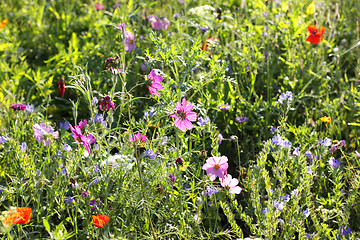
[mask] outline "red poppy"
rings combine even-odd
[[[19,223],[28,224],[30,221],[31,217],[32,209],[27,207],[17,207],[14,212],[10,213],[11,214],[7,216],[3,222],[5,225],[10,226],[13,224],[21,224]]]
[[[7,18],[6,20],[5,18],[4,20],[0,22],[0,28],[4,28],[8,22]]]
[[[202,51],[207,51],[208,47],[218,42],[220,40],[216,37],[214,38],[211,37],[207,38],[206,42],[205,40],[201,48]],[[212,54],[211,52],[209,56],[212,56]]]
[[[61,97],[63,97],[65,92],[65,84],[64,79],[65,78],[61,77],[58,82],[59,94],[60,92]]]
[[[99,228],[103,228],[110,220],[110,218],[108,216],[100,214],[96,215],[92,215],[93,222],[95,226]]]
[[[323,35],[325,31],[325,27],[322,26],[319,30],[313,25],[309,25],[307,28],[310,34],[311,35],[305,40],[312,43],[313,44],[319,44],[323,39]]]

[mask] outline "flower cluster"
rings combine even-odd
[[[37,124],[33,125],[33,131],[35,138],[38,142],[43,142],[44,145],[47,146],[52,143],[53,138],[54,139],[57,139],[59,135],[57,131],[54,132],[54,129],[50,126],[48,126],[44,123],[39,123],[41,124]]]
[[[293,97],[293,96],[292,92],[288,91],[285,92],[287,93],[284,93],[280,94],[279,99],[278,97],[278,101],[280,104],[289,103],[292,101]]]

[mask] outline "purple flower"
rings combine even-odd
[[[41,174],[41,172],[38,168],[36,171],[36,175],[40,176]]]
[[[99,204],[95,201],[97,200],[93,199],[89,202],[89,205],[95,207],[99,207]]]
[[[61,164],[60,167],[62,169],[60,173],[61,174],[65,176],[68,176],[69,175],[68,172],[67,168],[62,165],[64,164]]]
[[[273,201],[272,204],[275,208],[277,208],[278,211],[282,211],[282,210],[284,207],[284,202],[280,201]]]
[[[20,146],[20,150],[25,151],[26,151],[27,147],[27,146],[26,142],[23,142]]]
[[[311,235],[307,233],[305,233],[306,238],[311,239],[314,235],[315,237],[315,233],[314,233]]]
[[[355,152],[357,157],[360,158],[360,153],[356,151]],[[0,138],[1,138],[1,137],[0,136]],[[1,142],[1,141],[0,140],[0,142]]]
[[[330,138],[325,138],[324,140],[320,139],[319,138],[319,143],[324,147],[329,147],[331,145],[332,141]]]
[[[292,92],[288,91],[285,92],[287,93],[283,93],[279,96],[278,101],[281,105],[282,104],[285,102],[290,103],[292,100],[293,96]]]
[[[4,143],[10,139],[6,136],[0,136],[0,144]]]
[[[215,187],[209,188],[211,187],[207,187],[207,190],[203,190],[201,194],[203,195],[207,194],[206,195],[210,197],[211,195],[216,194],[219,190]]]
[[[280,198],[285,202],[289,202],[290,201],[290,197],[287,193],[284,197],[281,196]]]
[[[307,209],[303,211],[303,213],[306,219],[310,214],[310,212],[308,208]]]
[[[348,227],[346,230],[343,226],[341,229],[341,231],[340,235],[346,235],[351,233],[351,227]]]
[[[108,94],[107,96],[104,96],[100,104],[100,110],[103,110],[107,112],[111,109],[110,108],[114,109],[112,110],[115,111],[113,101],[112,103],[111,98]]]
[[[47,146],[52,143],[53,138],[54,139],[57,139],[58,137],[59,136],[57,130],[55,133],[54,130],[51,126],[48,126],[44,123],[39,123],[41,124],[37,124],[33,125],[33,131],[35,138],[38,142],[43,142],[44,145]]]
[[[314,156],[310,151],[308,151],[304,154],[310,159],[311,162],[313,160]]]
[[[278,221],[280,223],[284,223],[283,219],[279,218]]]
[[[70,195],[64,202],[67,204],[74,202],[74,200]]]
[[[240,123],[244,123],[248,121],[249,118],[247,117],[236,117],[235,120],[236,121]]]
[[[125,33],[125,51],[130,52],[134,50],[135,48],[136,50],[135,35],[134,33],[131,33],[127,31]]]
[[[126,29],[124,21],[123,23],[119,24],[118,27],[120,31],[125,31]]]
[[[218,134],[218,140],[217,144],[220,145],[222,142],[223,138],[222,134]]]
[[[97,123],[101,122],[102,120],[103,122],[103,117],[101,113],[97,114],[96,114],[94,118],[94,122]]]
[[[298,189],[293,189],[295,190],[291,191],[291,195],[295,196],[294,195],[296,196],[298,193]]]
[[[293,152],[293,156],[294,156],[298,157],[300,153],[299,152],[299,148],[297,148],[299,147],[295,148]]]
[[[210,122],[210,118],[207,116],[204,117],[206,118],[199,117],[197,123],[199,126],[203,126]]]
[[[154,30],[163,30],[168,28],[169,24],[169,20],[166,18],[161,19],[158,17],[154,15],[150,15],[149,17],[148,15],[148,20],[150,21],[151,25]]]
[[[341,162],[340,160],[335,160],[334,156],[333,158],[332,156],[329,161],[330,166],[332,167],[336,167],[336,168],[340,166]]]
[[[11,108],[16,111],[17,110],[25,110],[26,109],[26,105],[24,104],[13,104],[12,103]]]
[[[63,148],[66,152],[70,152],[72,150],[71,146],[67,145],[69,144],[64,143]]]
[[[65,130],[65,131],[69,130],[70,127],[68,122],[59,122],[59,128]]]
[[[229,105],[225,104],[221,104],[217,106],[218,109],[224,111],[226,111],[230,109],[232,107]]]
[[[147,149],[144,154],[144,158],[156,159],[155,158],[157,157],[157,153],[154,153],[153,150],[151,150]]]
[[[185,191],[186,190],[191,188],[189,184],[187,182],[184,186]]]
[[[83,191],[81,194],[82,199],[83,198],[85,198],[89,197],[89,193],[87,191]]]
[[[271,133],[273,133],[277,131],[277,129],[275,129],[272,125],[270,128]]]
[[[91,101],[91,106],[93,106],[97,104],[98,102],[98,98],[97,97],[93,97],[93,99]]]
[[[99,166],[94,166],[93,171],[94,175],[95,174],[100,172],[100,170]]]
[[[35,106],[28,104],[27,103],[26,108],[25,110],[29,113],[35,112],[34,111],[34,107]]]
[[[307,166],[307,173],[309,174],[313,174],[313,171],[312,171],[310,166]]]
[[[202,33],[205,33],[209,30],[205,27],[202,27],[201,29]]]
[[[176,179],[174,175],[175,174],[170,174],[168,175],[172,188],[174,186]]]
[[[268,208],[264,208],[262,211],[262,214],[265,215],[269,213],[269,212]]]

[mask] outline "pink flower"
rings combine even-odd
[[[139,132],[135,134],[134,135],[129,137],[129,140],[132,142],[147,142],[148,140],[146,136],[146,135],[143,134]]]
[[[136,49],[135,36],[135,34],[133,33],[131,33],[127,31],[125,33],[125,51],[131,52],[132,50]]]
[[[96,3],[95,6],[96,9],[99,10],[103,10],[104,8],[104,6],[102,4],[98,3]]]
[[[95,143],[96,141],[96,140],[93,135],[89,134],[87,137],[81,133],[81,129],[85,126],[86,126],[86,120],[83,121],[85,122],[80,122],[79,125],[75,126],[75,128],[70,124],[69,123],[71,131],[73,134],[74,139],[79,142],[83,144],[87,150],[90,155],[90,150],[89,145]]]
[[[156,30],[163,30],[168,28],[169,24],[169,20],[167,18],[163,18],[163,20],[158,17],[154,15],[150,15],[149,17],[148,15],[148,19],[151,23],[153,29]]]
[[[111,97],[107,95],[108,96],[103,97],[103,98],[100,104],[100,110],[103,110],[104,107],[104,111],[108,112],[110,109],[110,108],[114,109],[112,110],[115,111],[113,102],[111,101]]]
[[[226,156],[218,157],[214,156],[216,157],[211,157],[206,160],[206,162],[202,168],[204,171],[205,169],[207,173],[210,177],[210,180],[213,181],[217,178],[215,177],[223,178],[228,168],[228,159]]]
[[[154,94],[160,97],[160,96],[156,89],[162,89],[165,87],[163,86],[162,86],[160,82],[162,82],[163,78],[161,75],[157,75],[155,70],[152,70],[149,75],[146,76],[146,78],[150,80],[150,86],[148,86],[151,97]]]
[[[48,126],[44,123],[39,123],[41,124],[36,124],[32,126],[35,138],[38,142],[43,142],[44,145],[47,146],[52,143],[53,138],[54,139],[57,139],[59,135],[57,131],[55,133],[54,130],[51,126]]]
[[[233,177],[229,174],[228,174],[222,178],[221,179],[221,186],[227,189],[228,189],[231,194],[240,194],[242,188],[236,185],[239,183],[238,179],[232,178]]]
[[[180,130],[184,132],[188,129],[190,129],[189,130],[193,128],[192,122],[196,121],[197,117],[197,113],[191,111],[193,107],[192,103],[189,102],[188,105],[185,98],[183,98],[182,103],[182,105],[178,102],[176,106],[174,107],[178,110],[176,112],[172,112],[169,117],[176,118],[175,122],[175,126],[179,128]]]

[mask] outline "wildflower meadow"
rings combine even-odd
[[[360,239],[360,0],[169,0],[102,0],[5,0],[0,3],[0,239],[230,239],[242,240],[317,239]]]

